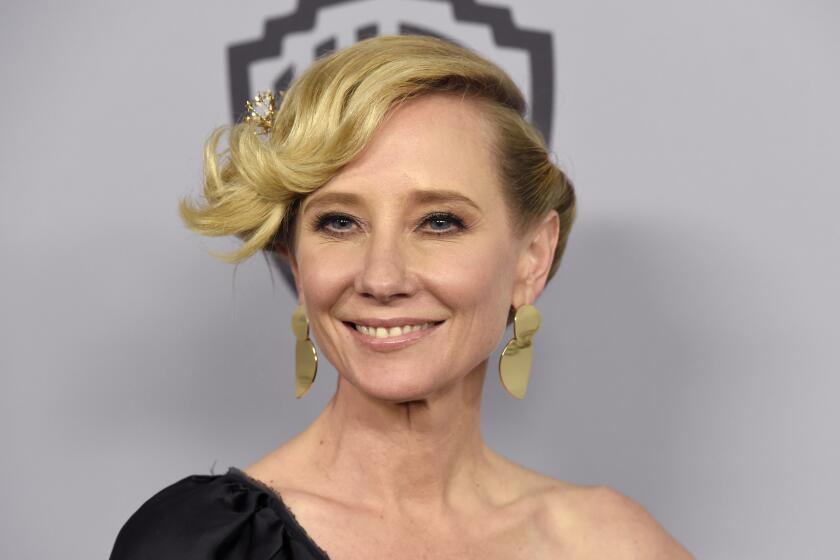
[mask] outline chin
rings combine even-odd
[[[366,396],[393,403],[400,403],[424,400],[448,385],[452,381],[438,378],[435,376],[419,374],[415,369],[411,372],[390,369],[392,370],[378,372],[369,370],[364,374],[343,376],[345,380]]]

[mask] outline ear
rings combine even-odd
[[[544,289],[553,260],[558,241],[560,223],[559,214],[553,208],[542,218],[538,224],[530,229],[523,239],[523,244],[517,264],[517,273],[512,296],[512,306],[517,308],[524,304],[533,304]]]
[[[281,243],[277,243],[275,246],[275,251],[285,259],[288,264],[294,280],[295,288],[298,298],[299,305],[305,305],[298,265],[295,255],[288,247]]]

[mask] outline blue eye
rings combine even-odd
[[[434,213],[427,216],[423,219],[423,224],[428,226],[428,230],[433,233],[438,234],[455,233],[466,229],[463,221],[452,213],[445,212],[443,213]]]
[[[355,233],[360,228],[358,219],[343,213],[329,212],[315,217],[312,223],[312,230],[337,237]],[[418,230],[435,235],[447,235],[456,234],[467,229],[465,223],[457,216],[449,212],[435,212],[425,216],[421,221]]]
[[[325,231],[335,233],[343,233],[350,232],[356,225],[356,221],[351,217],[345,214],[329,213],[317,217],[313,228],[317,231]]]
[[[430,229],[437,230],[446,230],[452,225],[452,221],[446,218],[436,218],[429,220]]]
[[[340,230],[345,230],[350,229],[353,225],[353,221],[345,216],[336,216],[329,219],[328,223],[333,229]]]

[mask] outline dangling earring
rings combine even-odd
[[[524,399],[529,379],[533,354],[532,338],[540,326],[541,317],[537,308],[529,304],[525,304],[517,308],[514,319],[514,336],[507,344],[501,354],[499,364],[500,381],[510,395],[518,399]]]
[[[305,308],[302,304],[293,312],[291,323],[296,339],[295,358],[295,392],[296,398],[300,398],[308,391],[315,379],[317,371],[317,352],[309,337],[309,323]]]

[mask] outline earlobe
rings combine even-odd
[[[554,210],[550,210],[540,222],[525,237],[525,244],[519,259],[518,273],[513,295],[513,308],[526,304],[532,304],[544,289],[553,261],[558,241],[559,229],[559,214]]]

